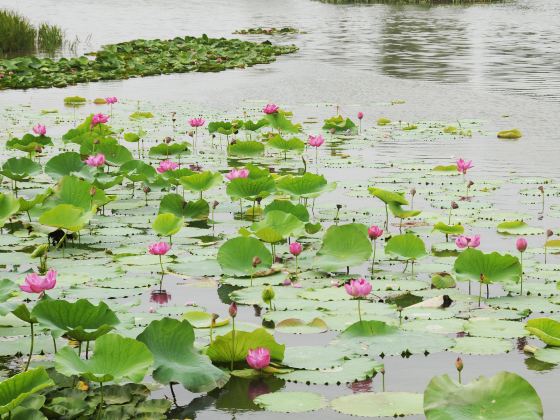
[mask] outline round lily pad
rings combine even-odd
[[[408,415],[414,415],[423,413],[423,395],[418,393],[398,392],[383,392],[379,393],[360,393],[337,398],[330,403],[334,410],[344,414],[365,417],[398,417]]]
[[[258,396],[252,401],[260,407],[268,411],[286,413],[299,413],[313,411],[321,409],[327,406],[327,402],[325,398],[319,394],[308,392],[295,392],[279,391]]]

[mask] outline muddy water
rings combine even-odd
[[[323,118],[333,115],[337,104],[345,114],[354,115],[359,109],[367,115],[363,124],[371,126],[379,116],[410,121],[426,120],[451,121],[470,118],[483,121],[483,133],[474,133],[473,138],[451,141],[391,140],[368,150],[368,159],[377,162],[408,160],[439,164],[461,155],[474,160],[478,169],[473,179],[502,178],[516,174],[523,176],[545,176],[559,181],[560,138],[556,123],[560,110],[560,54],[557,44],[560,34],[560,3],[544,0],[508,2],[503,4],[462,7],[395,7],[383,5],[334,6],[314,1],[291,0],[283,1],[252,0],[240,1],[212,0],[183,2],[178,0],[119,2],[100,0],[92,4],[62,0],[25,1],[19,2],[0,0],[0,7],[16,8],[36,22],[46,20],[64,27],[70,36],[86,40],[78,47],[84,52],[104,44],[139,38],[166,38],[181,35],[229,36],[235,29],[257,26],[294,26],[308,34],[280,37],[277,42],[296,43],[301,51],[269,65],[214,74],[182,74],[114,82],[105,82],[59,89],[0,92],[0,108],[12,104],[28,104],[35,110],[60,106],[64,96],[78,95],[90,98],[113,95],[127,100],[157,103],[187,102],[208,110],[234,112],[255,106],[253,101],[272,101],[294,111],[296,116]],[[507,355],[490,357],[465,357],[464,381],[503,370],[518,372],[535,386],[543,401],[547,418],[556,418],[560,408],[557,398],[558,370],[550,366],[541,372],[519,351]],[[457,355],[451,352],[405,359],[391,357],[385,359],[387,390],[421,392],[433,375],[445,373],[454,374],[453,360]],[[197,419],[256,418],[282,419],[288,416],[250,412],[227,413],[216,408],[212,399],[178,391],[179,403],[197,407]],[[211,311],[224,312],[226,307],[213,289],[197,288],[196,295],[188,297]],[[339,180],[375,179],[379,172],[353,169],[326,171],[327,178]],[[501,211],[519,210],[520,200],[516,189],[505,187],[498,197]],[[348,387],[308,387],[304,385],[285,384],[288,390],[314,389],[328,397],[349,393]],[[495,139],[495,131],[515,127],[521,129],[525,136],[519,142],[503,142]],[[512,245],[505,239],[496,237],[483,244],[484,249],[504,249]],[[278,338],[287,344],[308,344],[309,337],[282,335]],[[347,418],[330,411],[306,414],[305,418]],[[255,322],[251,308],[242,308],[240,318]],[[175,299],[182,299],[183,288],[171,285],[170,292]],[[380,390],[380,380],[376,377],[370,386],[372,390]],[[554,222],[544,218],[538,226],[547,227]],[[395,99],[405,100],[404,104],[387,107]],[[331,103],[331,107],[317,107],[316,103]],[[363,207],[356,199],[350,206]],[[325,335],[319,339],[326,341],[332,337]],[[271,385],[255,384],[257,389]]]

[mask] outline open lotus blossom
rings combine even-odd
[[[349,295],[356,298],[366,297],[370,293],[372,289],[372,285],[364,278],[360,278],[356,280],[354,279],[350,280],[350,283],[346,283],[344,286],[346,291]]]
[[[86,164],[91,167],[99,167],[103,165],[104,165],[106,160],[104,155],[100,153],[98,154],[89,156],[85,161]]]
[[[308,144],[313,147],[320,147],[324,142],[324,138],[320,135],[315,136],[311,135],[309,135],[308,140]]]
[[[370,239],[371,240],[375,240],[382,236],[384,231],[382,229],[375,225],[372,225],[368,230],[368,235]]]
[[[24,284],[19,286],[22,291],[29,293],[42,293],[47,290],[53,289],[56,284],[56,280],[57,272],[52,269],[47,272],[46,276],[40,276],[36,273],[28,274],[24,280]]]
[[[32,128],[34,129],[32,129],[34,133],[41,136],[45,136],[47,131],[46,126],[41,124],[37,124],[37,125]]]
[[[191,127],[195,128],[203,126],[205,124],[205,120],[202,118],[193,118],[188,121]]]
[[[98,125],[99,124],[104,124],[108,122],[109,120],[109,116],[101,113],[99,113],[92,116],[91,125],[92,128]]]
[[[158,242],[153,244],[149,246],[148,250],[150,254],[155,255],[164,255],[171,249],[171,245],[169,243],[162,241],[163,242]]]
[[[475,235],[471,237],[463,235],[458,236],[455,241],[457,247],[461,249],[467,248],[477,248],[480,244],[480,235]]]
[[[158,167],[156,169],[158,173],[163,173],[169,171],[176,170],[179,166],[179,164],[175,162],[169,160],[165,160],[160,162]]]
[[[273,104],[267,104],[263,109],[262,111],[266,114],[273,114],[278,112],[279,111],[279,107],[277,105]]]
[[[461,158],[456,161],[457,169],[458,172],[463,174],[464,176],[467,172],[467,171],[473,167],[472,162],[472,160],[468,161],[465,161],[465,160]]]
[[[245,168],[238,169],[234,168],[227,174],[224,176],[230,181],[237,178],[247,178],[249,175],[249,170]]]
[[[292,255],[296,256],[300,255],[303,249],[302,245],[300,243],[296,242],[292,242],[289,247],[289,250]]]
[[[118,101],[117,97],[113,96],[111,97],[106,97],[105,99],[106,103],[111,105],[117,103]]]
[[[270,364],[270,351],[266,348],[260,347],[255,349],[249,349],[246,359],[247,362],[250,367],[257,370],[260,370],[266,367]]]

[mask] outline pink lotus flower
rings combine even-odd
[[[105,98],[106,103],[111,105],[117,103],[118,101],[117,97],[113,96],[114,97],[109,97]]]
[[[457,170],[458,172],[463,174],[464,176],[467,172],[467,171],[473,167],[472,162],[472,160],[468,161],[463,160],[465,159],[460,158],[460,159],[456,161],[457,166]]]
[[[263,109],[262,111],[266,114],[273,114],[278,112],[279,111],[279,107],[277,105],[273,104],[267,104]]]
[[[246,358],[246,360],[249,366],[254,369],[260,370],[266,367],[270,364],[270,351],[266,348],[260,347],[255,349],[250,349]]]
[[[297,242],[294,242],[290,244],[289,249],[290,253],[295,256],[298,256],[300,253],[301,255],[302,249],[303,249],[301,244]]]
[[[457,247],[461,249],[467,248],[477,248],[480,244],[480,235],[475,235],[471,237],[462,235],[458,236],[455,241]]]
[[[362,120],[364,116],[363,112],[358,112],[357,117],[359,120]]]
[[[45,136],[47,131],[46,126],[41,124],[37,124],[37,125],[32,128],[34,129],[32,129],[34,133],[41,136]]]
[[[528,244],[526,239],[524,238],[518,238],[516,242],[516,247],[519,252],[524,253],[527,248]]]
[[[103,124],[108,122],[110,116],[100,113],[93,115],[91,122],[91,126],[92,128],[98,125],[99,124]]]
[[[179,164],[175,162],[169,160],[165,160],[160,162],[158,167],[156,169],[158,173],[163,173],[169,171],[176,170],[179,166]]]
[[[171,245],[166,242],[158,242],[149,246],[148,250],[150,254],[155,255],[160,255],[158,256],[164,255],[171,249]]]
[[[89,156],[85,161],[86,164],[91,167],[99,167],[103,165],[104,165],[106,160],[104,155],[100,153],[101,154],[93,155]]]
[[[375,240],[382,236],[384,231],[382,229],[375,225],[372,225],[368,230],[368,235],[370,239],[371,240]]]
[[[230,181],[237,178],[247,178],[249,175],[249,170],[244,168],[240,169],[233,168],[227,175],[226,173],[225,177]]]
[[[169,295],[165,290],[155,290],[157,291],[152,291],[150,297],[150,302],[158,303],[158,304],[162,305],[166,304],[170,301],[171,297],[170,293]]]
[[[347,293],[351,296],[356,298],[365,297],[370,293],[372,289],[372,285],[364,278],[360,278],[356,280],[352,279],[350,283],[346,283],[344,286]]]
[[[320,135],[315,136],[311,135],[309,135],[308,140],[308,144],[313,147],[320,147],[324,142],[324,138]]]
[[[193,118],[188,121],[191,127],[195,128],[203,126],[205,124],[205,120],[202,118]]]
[[[22,291],[29,293],[42,293],[46,290],[49,290],[55,287],[56,283],[56,278],[57,272],[52,269],[48,271],[46,276],[40,276],[36,273],[28,274],[25,279],[24,284],[19,286]]]

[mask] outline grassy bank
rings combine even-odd
[[[84,56],[70,59],[64,58],[56,61],[48,58],[24,57],[0,60],[0,89],[15,89],[61,87],[78,83],[105,80],[114,80],[163,74],[191,72],[217,72],[233,68],[241,68],[274,61],[277,55],[291,53],[298,49],[294,45],[284,46],[273,45],[269,42],[258,43],[243,41],[236,39],[211,39],[204,35],[198,38],[194,37],[177,38],[170,40],[138,40],[106,46],[99,51],[91,54],[92,59]]]

